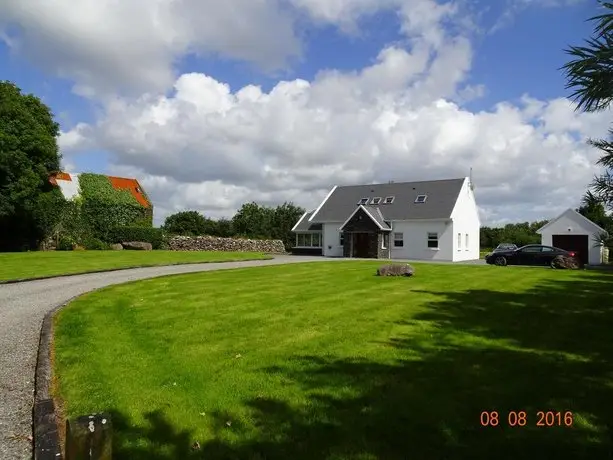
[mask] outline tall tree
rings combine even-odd
[[[582,46],[573,46],[565,51],[574,58],[563,67],[567,78],[567,88],[572,90],[571,98],[577,103],[577,109],[589,112],[601,111],[609,108],[613,98],[613,3],[601,1],[600,3],[604,10],[602,14],[588,19],[595,23],[593,34]],[[604,167],[605,171],[599,176],[595,177],[592,186],[594,191],[607,207],[613,209],[613,141],[613,130],[609,129],[609,139],[589,140],[589,143],[603,152],[598,164]]]
[[[189,236],[210,235],[215,234],[215,222],[207,218],[197,211],[193,210],[191,211],[181,211],[166,217],[165,221],[162,227],[166,231],[172,234]]]
[[[61,158],[57,143],[59,132],[59,126],[54,120],[50,109],[32,94],[23,94],[20,88],[8,81],[0,81],[0,250],[13,250],[36,249],[52,223],[54,213],[46,209],[58,201],[59,196],[47,197],[48,193],[55,194],[60,193],[48,182],[50,173],[59,170]]]
[[[576,210],[581,214],[604,229],[608,232],[613,232],[613,218],[607,214],[604,204],[598,197],[588,190],[582,199],[581,206]]]

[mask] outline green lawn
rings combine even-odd
[[[0,281],[20,279],[28,279],[37,277],[84,273],[93,271],[146,266],[167,265],[185,263],[218,262],[271,258],[261,253],[215,252],[200,251],[196,252],[180,251],[125,251],[64,251],[0,253]]]
[[[60,311],[55,322],[55,394],[68,417],[103,411],[111,412],[114,425],[114,460],[227,459],[369,460],[374,459],[611,458],[613,419],[613,306],[611,302],[612,273],[527,268],[417,264],[414,278],[381,278],[374,276],[377,262],[342,261],[234,270],[175,276],[120,285],[85,295]],[[565,412],[572,412],[572,426],[537,426],[539,411],[559,412],[563,424]],[[526,411],[527,425],[509,427],[508,411]],[[499,426],[480,426],[482,411],[498,411]],[[201,448],[190,450],[196,440]]]

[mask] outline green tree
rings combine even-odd
[[[47,207],[55,205],[57,196],[44,198],[44,194],[53,193],[53,187],[48,180],[50,173],[59,169],[61,158],[57,143],[59,132],[59,126],[54,120],[50,109],[32,94],[23,94],[20,88],[8,81],[0,81],[0,250],[13,250],[36,249],[45,236],[45,232],[53,225],[52,211]]]
[[[178,212],[167,217],[162,227],[165,231],[171,234],[190,236],[207,235],[215,235],[215,222],[207,218],[197,211],[192,210]]]
[[[274,208],[272,219],[272,229],[271,238],[275,239],[279,239],[283,241],[286,250],[288,251],[295,245],[295,234],[290,231],[305,211],[302,207],[295,206],[292,202],[286,202]]]
[[[581,214],[607,231],[613,231],[613,218],[607,214],[604,204],[600,199],[589,190],[588,190],[582,199],[581,206],[576,210]]]
[[[609,108],[613,98],[613,3],[607,2],[600,2],[604,10],[603,14],[590,18],[595,24],[592,36],[586,40],[583,46],[573,46],[565,51],[574,58],[563,67],[567,78],[567,89],[572,90],[571,98],[577,103],[577,109],[589,112],[601,111]],[[589,140],[590,144],[602,151],[602,155],[597,163],[606,169],[600,176],[596,176],[591,185],[595,193],[607,207],[613,209],[613,141],[613,130],[609,129],[609,139]]]
[[[232,226],[236,234],[242,236],[256,238],[271,238],[272,232],[272,224],[274,212],[271,208],[261,206],[254,202],[242,204],[242,206],[232,218]]]

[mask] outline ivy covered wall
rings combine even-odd
[[[78,176],[78,195],[71,199],[65,201],[64,205],[57,208],[60,217],[53,236],[55,240],[61,239],[65,242],[64,246],[76,245],[91,246],[93,240],[107,242],[118,228],[125,227],[134,227],[153,228],[153,209],[147,195],[139,187],[136,194],[125,188],[117,188],[113,186],[112,179],[105,175],[89,173],[83,173],[77,176],[73,175],[74,181]],[[126,179],[114,178],[121,187],[138,187],[138,182]]]

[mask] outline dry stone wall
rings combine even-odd
[[[233,238],[227,238],[207,236],[190,237],[188,236],[177,236],[169,239],[169,247],[171,250],[186,251],[225,251],[248,252],[281,253],[286,253],[282,240],[264,240]]]

